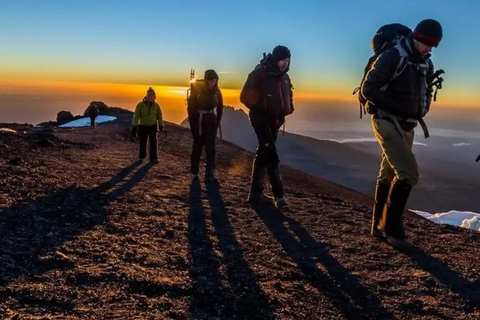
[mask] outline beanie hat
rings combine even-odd
[[[147,95],[151,94],[155,95],[155,91],[151,88],[153,87],[149,87],[149,89],[147,91]]]
[[[213,80],[217,80],[219,79],[218,74],[212,69],[208,69],[210,70],[206,70],[204,76],[204,80],[208,81]]]
[[[272,58],[275,63],[281,60],[288,58],[292,57],[291,56],[290,50],[287,47],[279,45],[274,48],[272,52]]]
[[[437,47],[442,38],[443,34],[442,27],[438,21],[431,19],[425,19],[419,23],[416,27],[413,32],[413,38],[418,41],[426,45],[431,46]]]

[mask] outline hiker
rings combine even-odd
[[[258,145],[255,158],[253,162],[250,189],[247,201],[251,203],[273,202],[280,209],[287,205],[282,179],[279,170],[279,157],[277,152],[276,143],[279,129],[285,123],[285,117],[294,111],[292,85],[288,74],[291,54],[289,49],[284,46],[276,46],[270,54],[266,55],[249,75],[241,91],[240,100],[249,110],[250,122],[257,137]],[[273,199],[263,193],[265,172],[266,170],[272,189]]]
[[[187,109],[189,122],[193,140],[190,171],[194,179],[198,179],[200,160],[204,146],[206,154],[205,177],[206,182],[216,182],[215,171],[216,141],[217,131],[221,122],[223,111],[223,97],[218,85],[219,76],[214,70],[210,69],[205,71],[204,80],[198,80],[192,83],[190,95],[188,99],[188,105]]]
[[[476,159],[475,161],[478,162],[480,162],[480,154],[479,154]]]
[[[148,139],[150,148],[149,154],[151,163],[158,163],[157,148],[157,131],[164,131],[164,126],[162,112],[159,104],[155,102],[156,96],[155,92],[151,87],[147,90],[147,94],[141,102],[136,107],[132,122],[132,137],[136,138],[138,132],[140,145],[139,152],[139,156],[140,160],[145,159],[147,154],[146,149]]]
[[[406,204],[412,188],[419,182],[419,172],[417,162],[412,149],[414,137],[414,129],[420,122],[427,138],[428,134],[422,118],[428,113],[432,99],[432,89],[427,80],[434,72],[433,64],[430,59],[432,47],[437,47],[442,38],[443,32],[440,23],[431,19],[427,19],[420,22],[413,31],[406,36],[401,38],[397,45],[380,54],[371,66],[364,79],[361,88],[361,93],[367,101],[367,107],[372,114],[371,121],[373,132],[382,150],[382,159],[376,185],[371,234],[376,237],[383,237],[394,247],[400,249],[409,249],[415,246],[406,236],[402,219]],[[400,66],[403,56],[406,63]],[[394,75],[401,68],[400,74]]]
[[[97,105],[95,104],[94,104],[90,106],[88,111],[88,115],[90,118],[90,127],[93,128],[95,127],[95,120],[96,118],[99,114],[99,109]]]

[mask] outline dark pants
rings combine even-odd
[[[96,117],[90,117],[91,122],[91,126],[92,128],[95,127],[95,121]]]
[[[216,122],[216,116],[213,114],[203,114],[201,124],[198,117],[192,119],[190,126],[193,138],[193,143],[191,155],[191,174],[198,174],[199,172],[200,159],[205,146],[206,158],[206,165],[205,176],[213,175],[215,170],[216,139],[218,126]],[[200,132],[200,127],[201,125],[201,135]]]
[[[272,187],[272,191],[275,198],[280,198],[284,197],[284,191],[282,179],[278,167],[279,159],[276,147],[276,142],[279,128],[275,125],[253,125],[253,128],[256,134],[258,141],[258,146],[256,152],[256,156],[253,163],[251,186],[250,193],[259,193],[263,192],[263,183],[265,172],[266,171]]]
[[[153,161],[157,160],[157,125],[146,126],[144,125],[138,125],[138,132],[140,144],[139,154],[139,158],[143,159],[146,158],[147,153],[146,150],[147,144],[147,140],[149,141],[150,149],[150,161]]]

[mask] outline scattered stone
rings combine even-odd
[[[165,238],[169,239],[173,239],[175,235],[175,234],[174,230],[167,230],[165,233]]]
[[[12,165],[18,165],[22,163],[22,158],[18,157],[17,158],[9,159],[11,160],[7,161],[7,164]]]

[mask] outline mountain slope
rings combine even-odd
[[[31,128],[25,128],[26,134],[0,134],[0,318],[31,319],[390,319],[479,319],[480,283],[477,276],[480,267],[479,234],[470,231],[438,226],[412,215],[406,217],[406,228],[421,250],[409,255],[393,250],[387,245],[368,236],[371,199],[354,191],[286,167],[282,168],[291,209],[281,214],[271,206],[251,207],[243,202],[247,195],[252,155],[229,143],[218,144],[218,184],[191,183],[188,171],[188,162],[191,140],[188,129],[168,124],[169,137],[160,136],[160,165],[136,162],[137,146],[129,140],[128,120],[121,120],[92,129],[62,129],[55,132],[37,133]]]

